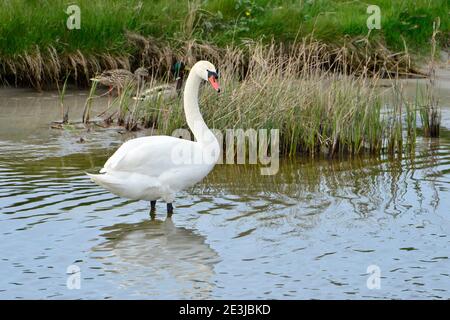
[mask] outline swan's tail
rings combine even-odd
[[[85,173],[90,177],[91,181],[92,181],[100,186],[104,187],[106,189],[111,191],[111,187],[121,185],[121,181],[117,178],[112,175],[109,175],[105,173],[101,174],[95,174]]]
[[[149,195],[154,194],[161,186],[156,179],[151,179],[150,177],[134,173],[106,172],[105,173],[95,174],[86,173],[93,182],[114,194],[123,197],[131,199],[147,199],[146,196]]]

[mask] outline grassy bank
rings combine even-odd
[[[390,69],[395,72],[401,65],[400,72],[410,73],[410,62],[402,58],[411,53],[417,54],[428,53],[434,20],[440,18],[440,32],[437,37],[437,44],[442,47],[448,46],[450,26],[449,3],[445,0],[390,1],[375,0],[370,3],[381,6],[381,29],[369,33],[366,24],[367,16],[367,4],[359,1],[303,0],[267,0],[153,1],[123,0],[101,1],[71,1],[5,0],[0,5],[0,81],[10,84],[30,84],[36,87],[61,81],[70,72],[72,79],[85,84],[91,75],[104,69],[120,67],[132,68],[143,65],[163,73],[177,58],[191,62],[200,57],[209,56],[219,58],[223,47],[244,47],[249,39],[275,43],[280,46],[286,47],[306,36],[312,37],[324,44],[330,53],[343,48],[348,51],[348,56],[357,56],[351,71],[358,70],[369,59],[376,69]],[[65,11],[68,5],[77,3],[81,9],[81,30],[67,30],[66,25],[67,15]]]

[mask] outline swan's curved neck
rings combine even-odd
[[[189,127],[193,133],[196,140],[201,143],[205,143],[212,140],[210,140],[213,134],[204,121],[199,109],[198,100],[199,88],[202,80],[192,69],[187,79],[184,90],[184,109],[187,122]]]

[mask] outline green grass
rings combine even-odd
[[[344,36],[365,36],[368,32],[366,21],[368,16],[366,12],[367,4],[361,1],[332,1],[328,0],[308,1],[239,1],[244,4],[237,10],[233,9],[233,5],[237,1],[224,0],[212,2],[210,6],[213,12],[224,12],[225,21],[236,15],[241,18],[231,18],[231,21],[237,21],[236,37],[255,37],[272,36],[281,41],[294,41],[296,37],[308,35],[313,32],[317,39],[327,42],[340,42]],[[383,39],[389,48],[395,50],[403,50],[403,38],[408,47],[419,51],[429,46],[429,42],[433,29],[433,21],[438,17],[440,18],[442,34],[440,40],[442,44],[448,43],[450,27],[449,22],[450,5],[448,1],[444,0],[392,1],[376,0],[369,3],[380,6],[381,12],[381,30],[373,30],[371,37]],[[230,40],[218,34],[215,38],[220,42]],[[243,15],[243,11],[250,12],[250,16]]]
[[[311,35],[317,40],[328,45],[330,51],[344,47],[351,48],[359,57],[360,63],[366,59],[379,60],[392,59],[392,52],[404,51],[406,45],[409,53],[414,53],[419,56],[428,55],[434,20],[440,18],[440,32],[436,38],[438,47],[447,47],[450,39],[450,6],[447,0],[388,1],[384,0],[374,0],[370,2],[381,7],[381,30],[374,30],[369,33],[366,26],[367,4],[360,1],[302,0],[210,0],[187,1],[165,0],[144,1],[138,0],[117,0],[103,1],[81,0],[75,2],[67,0],[3,0],[0,5],[0,83],[32,85],[40,89],[42,85],[63,81],[67,74],[71,73],[70,81],[86,84],[92,75],[105,69],[121,67],[132,69],[142,65],[155,69],[161,74],[167,71],[175,59],[186,59],[190,64],[200,58],[209,58],[202,49],[192,52],[192,43],[203,44],[203,48],[218,49],[245,45],[248,40],[289,44]],[[81,30],[68,30],[65,25],[68,16],[65,12],[68,6],[75,3],[81,7]],[[145,44],[130,41],[127,31],[144,36]],[[363,42],[368,44],[370,55],[364,54]],[[396,60],[387,63],[396,70]],[[378,52],[383,52],[381,59]]]
[[[103,1],[21,0],[4,0],[0,6],[0,56],[8,56],[33,51],[36,45],[42,48],[49,46],[55,47],[59,53],[69,53],[79,50],[85,53],[98,53],[105,52],[118,54],[133,53],[127,43],[124,31],[129,30],[142,34],[173,41],[190,37],[210,41],[221,46],[234,42],[238,44],[245,38],[264,38],[268,40],[273,37],[279,42],[289,42],[313,32],[318,39],[328,42],[339,42],[345,36],[367,36],[366,20],[368,16],[366,12],[367,4],[361,1],[301,0],[294,1],[284,0],[215,0],[191,2],[170,0],[158,1],[118,0]],[[371,37],[383,39],[390,48],[397,50],[403,49],[403,38],[411,49],[420,50],[428,46],[432,31],[432,24],[436,17],[441,17],[441,33],[439,42],[443,45],[448,43],[450,27],[450,7],[447,0],[388,1],[384,0],[374,0],[369,3],[380,5],[382,17],[382,30],[373,30]],[[67,16],[65,12],[67,5],[77,3],[81,9],[81,29],[70,31],[65,26]],[[190,8],[198,8],[194,24],[194,31],[186,30],[186,17]]]

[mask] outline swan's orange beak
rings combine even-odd
[[[219,93],[220,91],[220,87],[217,79],[217,75],[215,74],[214,74],[210,76],[209,75],[208,80],[213,88]]]

